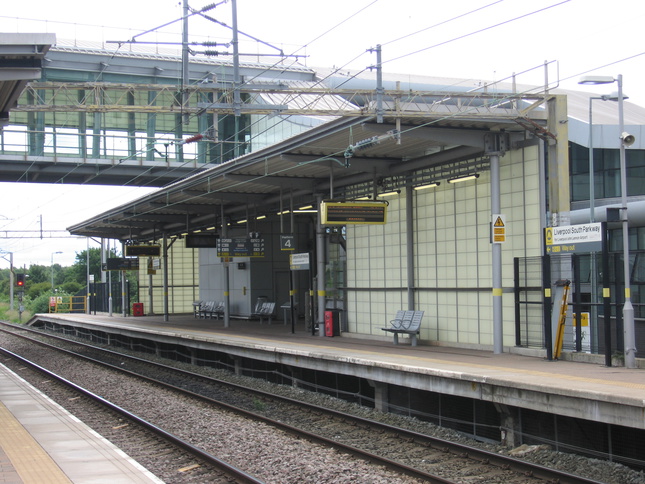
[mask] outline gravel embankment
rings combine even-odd
[[[180,398],[172,398],[152,386],[125,382],[115,385],[113,380],[98,369],[91,371],[69,363],[69,357],[47,358],[48,368],[124,407],[141,409],[144,418],[172,431],[210,452],[223,458],[270,483],[312,482],[319,483],[379,483],[416,482],[408,478],[398,476],[389,471],[305,441],[297,441],[263,424],[245,422],[237,417],[214,410],[204,405],[188,404]],[[330,407],[464,444],[480,446],[492,452],[509,453],[509,449],[498,445],[478,443],[456,432],[413,419],[375,411],[326,396],[282,385],[274,385],[250,378],[236,376],[228,372],[199,368],[220,378],[324,406]],[[522,458],[548,467],[552,467],[608,484],[645,484],[645,474],[614,463],[557,452],[542,447],[537,449],[528,449]],[[35,361],[42,357],[42,349],[28,349],[28,344],[17,342],[13,338],[0,335],[0,344]],[[167,476],[177,477],[176,469],[164,469],[163,462],[150,461],[141,463],[169,482],[180,482]],[[136,449],[129,449],[126,442],[118,442],[119,446],[127,453],[136,456]],[[192,371],[197,371],[196,367],[188,367]]]

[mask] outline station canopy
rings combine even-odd
[[[511,144],[533,142],[544,135],[546,122],[545,101],[548,96],[541,95],[518,100],[505,97],[498,103],[479,96],[460,99],[442,95],[398,116],[343,116],[273,145],[212,167],[162,188],[157,191],[68,228],[75,235],[143,242],[202,231],[219,232],[223,217],[231,226],[244,227],[236,222],[293,211],[293,215],[313,215],[299,209],[322,200],[378,199],[380,193],[437,182],[441,183],[456,177],[489,170],[486,135],[505,132]],[[387,114],[392,112],[386,101],[384,109]]]

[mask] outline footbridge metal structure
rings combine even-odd
[[[40,67],[41,77],[22,85],[23,90],[10,112],[9,122],[0,132],[0,182],[119,185],[161,187],[265,148],[338,117],[353,118],[371,116],[393,120],[394,128],[401,131],[404,119],[420,127],[432,125],[459,129],[498,124],[500,129],[533,133],[539,137],[555,139],[557,134],[548,130],[546,103],[553,96],[543,93],[488,92],[486,88],[468,92],[438,86],[416,86],[412,89],[386,88],[382,84],[374,89],[331,87],[313,70],[302,66],[266,65],[251,63],[240,63],[237,83],[232,61],[192,60],[189,66],[189,84],[182,84],[182,60],[178,56],[71,47],[49,47]],[[439,145],[453,147],[458,145],[455,134],[446,132]]]

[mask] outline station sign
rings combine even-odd
[[[291,251],[295,250],[295,236],[293,235],[281,235],[280,238],[280,246],[282,251]]]
[[[265,257],[265,240],[262,238],[239,238],[220,238],[217,242],[217,256],[226,258],[235,257]]]
[[[584,252],[598,252],[602,250],[602,223],[590,223],[586,224],[552,227],[545,228],[545,244],[546,254]]]
[[[296,270],[310,270],[310,258],[309,253],[296,253],[294,254],[290,254],[290,269],[295,271]]]

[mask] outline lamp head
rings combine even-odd
[[[612,92],[612,93],[608,95],[603,95],[599,97],[604,101],[618,101],[619,99],[619,94],[616,92]],[[629,99],[629,96],[623,94],[623,100],[625,100]]]
[[[582,76],[577,84],[586,85],[609,84],[614,82],[617,80],[611,76]]]

